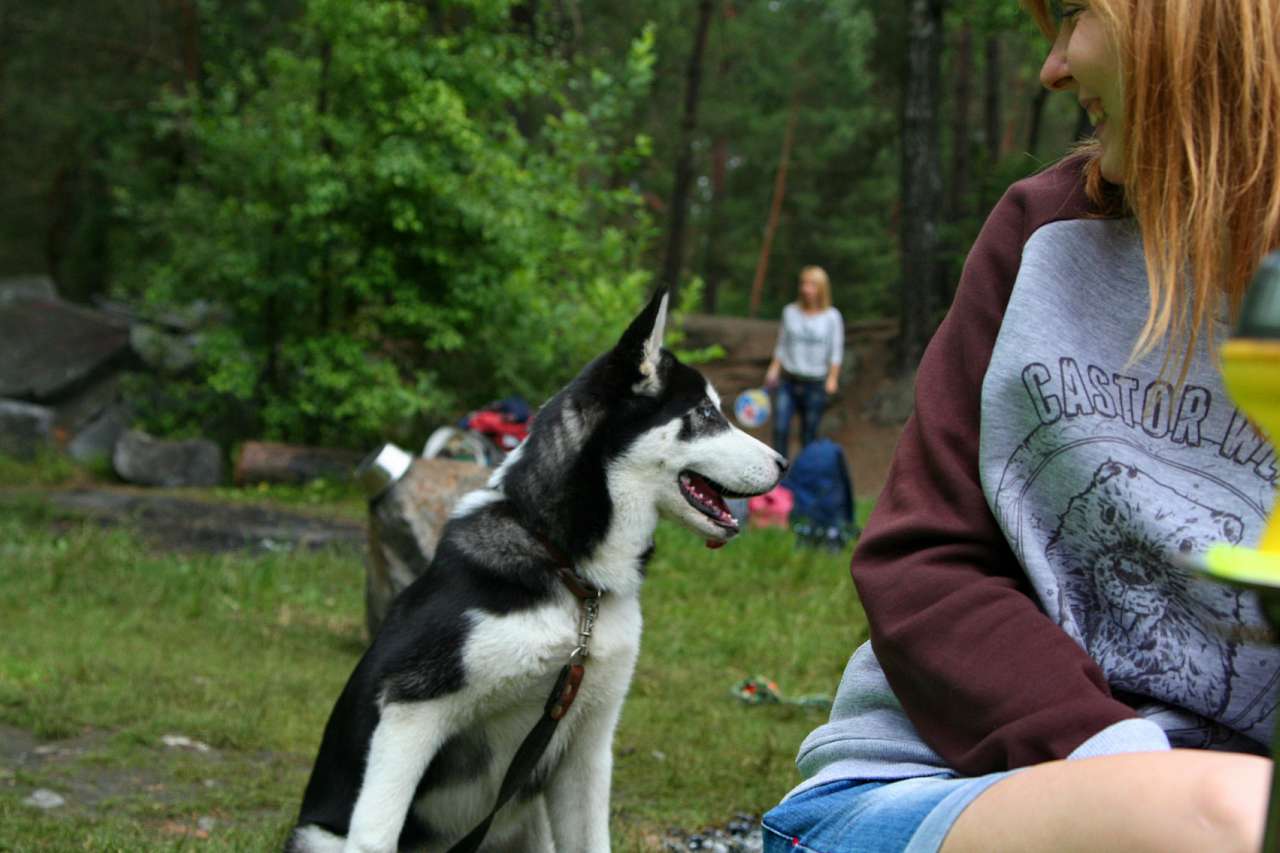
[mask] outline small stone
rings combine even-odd
[[[44,810],[48,810],[61,807],[66,804],[65,798],[53,791],[46,789],[37,789],[33,794],[24,800],[24,804]]]
[[[170,748],[183,748],[192,749],[199,752],[206,753],[212,751],[209,745],[182,735],[166,735],[161,738],[164,745]]]
[[[197,821],[197,827],[201,832],[210,833],[216,827],[217,823],[216,819],[210,816],[202,816]]]
[[[665,753],[659,750],[653,750],[650,755],[656,760],[660,762],[665,761],[667,757]]]
[[[0,399],[0,452],[25,460],[34,459],[40,452],[54,447],[54,413],[52,409],[18,400]]]

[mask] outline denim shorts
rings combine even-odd
[[[796,794],[763,815],[764,853],[804,851],[811,853],[936,853],[960,813],[981,793],[1016,770],[969,778],[944,775],[889,781],[836,780]]]

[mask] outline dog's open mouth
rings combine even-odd
[[[726,539],[737,533],[739,529],[739,523],[727,507],[724,497],[744,497],[728,490],[719,484],[695,472],[686,469],[679,474],[680,489],[687,502],[709,518],[712,522],[725,531]],[[725,540],[708,539],[707,543],[708,547],[719,547]]]

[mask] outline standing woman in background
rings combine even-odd
[[[844,324],[840,312],[832,306],[829,277],[820,266],[805,266],[800,273],[797,300],[784,308],[774,355],[765,375],[765,387],[776,391],[773,447],[777,451],[787,457],[791,421],[798,412],[800,418],[802,448],[813,441],[829,395],[837,390],[844,345]]]

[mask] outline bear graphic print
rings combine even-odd
[[[1046,559],[1060,568],[1062,612],[1074,614],[1084,645],[1109,675],[1113,687],[1139,695],[1167,697],[1192,710],[1217,718],[1225,712],[1231,690],[1237,646],[1222,628],[1244,622],[1246,606],[1239,591],[1198,579],[1177,564],[1177,556],[1203,552],[1207,539],[1239,544],[1244,524],[1237,515],[1200,504],[1134,466],[1109,459],[1097,468],[1087,488],[1070,499],[1045,549]]]
[[[1176,746],[1226,745],[1254,750],[1270,739],[1280,668],[1274,648],[1255,641],[1264,629],[1254,596],[1201,579],[1186,563],[1216,543],[1253,545],[1267,516],[1275,454],[1247,426],[1221,391],[1191,384],[1177,391],[1167,383],[1108,372],[1109,386],[1101,383],[1102,370],[1062,357],[1049,363],[1031,362],[1021,372],[1023,380],[1004,395],[1021,416],[1009,420],[1021,438],[1005,443],[997,456],[993,430],[985,438],[984,474],[993,511],[1048,615],[1098,663],[1113,689],[1146,715],[1155,715]],[[1239,744],[1238,734],[1255,742]]]

